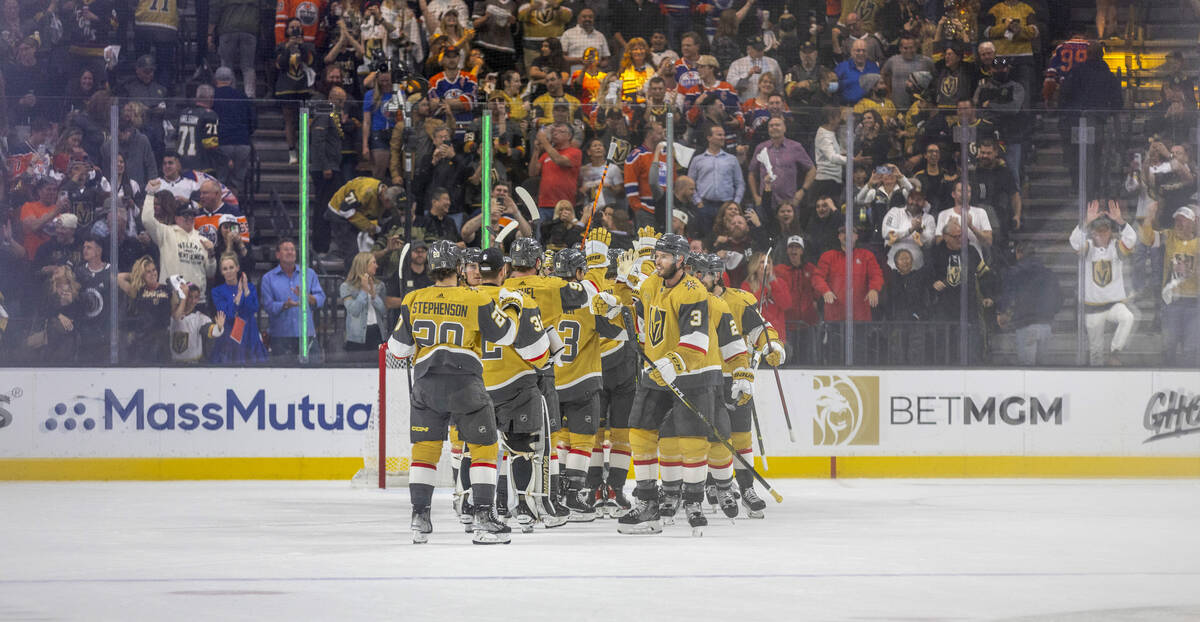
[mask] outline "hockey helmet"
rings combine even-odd
[[[685,257],[684,263],[685,267],[692,271],[693,274],[701,274],[707,271],[707,254],[697,251],[688,251]]]
[[[707,255],[707,272],[717,275],[720,275],[724,273],[726,269],[725,260],[720,255],[713,253]]]
[[[574,278],[578,270],[586,270],[587,266],[586,258],[581,251],[573,247],[569,247],[561,250],[555,255],[553,265],[553,275],[563,278]]]
[[[428,247],[428,265],[431,270],[439,270],[443,269],[456,270],[459,262],[459,249],[455,244],[447,240],[438,240]]]
[[[474,247],[468,247],[468,248],[460,250],[459,254],[461,263],[464,265],[469,264],[478,264],[482,256],[482,250]]]
[[[512,242],[509,253],[512,259],[512,263],[515,268],[536,268],[539,261],[542,257],[543,250],[541,244],[533,238],[518,238]]]
[[[678,257],[683,257],[689,252],[689,241],[681,235],[672,233],[663,234],[656,242],[654,250],[670,253]]]

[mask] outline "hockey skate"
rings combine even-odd
[[[590,489],[583,489],[571,488],[566,495],[566,507],[569,511],[568,522],[590,522],[596,519],[596,513],[595,508],[590,502],[594,497],[594,490]]]
[[[662,532],[662,524],[659,513],[659,504],[657,500],[649,500],[639,499],[630,511],[618,519],[618,532],[622,534],[656,534]]]
[[[741,490],[741,503],[746,508],[748,518],[759,519],[764,518],[764,511],[767,503],[758,495],[753,487],[748,487]]]
[[[454,510],[461,523],[465,525],[470,525],[473,520],[474,510],[467,493],[463,493],[455,496],[454,503]]]
[[[540,518],[543,527],[548,529],[558,527],[564,525],[567,521],[570,511],[563,507],[557,504],[551,496],[548,496],[543,499],[541,508],[543,508]]]
[[[688,522],[692,529],[692,535],[700,538],[703,534],[703,528],[709,524],[704,514],[701,502],[685,502],[684,509]]]
[[[732,519],[737,517],[739,512],[738,505],[738,500],[730,486],[723,489],[718,488],[717,493],[717,498],[720,509],[728,518]]]
[[[704,489],[705,493],[705,500],[711,513],[715,513],[720,506],[720,502],[717,485],[712,481],[710,476],[709,483],[706,484]]]
[[[511,529],[496,518],[493,512],[493,508],[489,506],[475,506],[472,527],[473,535],[472,543],[484,545],[491,544],[506,544],[510,542]]]
[[[432,533],[432,526],[429,508],[419,509],[414,507],[410,526],[414,544],[422,544],[428,542],[429,533]]]
[[[517,522],[522,533],[531,533],[537,521],[537,517],[524,495],[520,495],[514,514]]]
[[[607,490],[607,501],[605,507],[608,514],[611,518],[619,518],[625,515],[631,510],[632,506],[631,502],[624,494],[623,490],[608,485]]]
[[[676,491],[669,491],[661,488],[658,499],[659,507],[659,513],[662,519],[663,525],[674,525],[674,518],[680,504],[681,499],[680,492]]]

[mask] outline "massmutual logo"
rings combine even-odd
[[[225,391],[224,400],[203,403],[187,402],[149,402],[140,388],[127,398],[120,397],[110,389],[106,389],[103,397],[77,396],[67,402],[57,402],[42,423],[42,431],[144,430],[159,431],[217,431],[244,428],[281,431],[300,430],[366,430],[370,421],[373,403],[316,403],[307,395],[296,401],[272,401],[267,391],[262,389],[246,396],[230,388]],[[0,402],[0,415],[10,418]]]
[[[830,375],[813,377],[813,387],[815,394],[815,411],[813,419],[813,442],[814,446],[845,445],[879,445],[879,378],[875,376]]]
[[[1147,404],[1143,417],[1143,427],[1152,434],[1142,442],[1148,442],[1183,436],[1200,432],[1200,394],[1190,394],[1180,391],[1159,391],[1152,395]]]

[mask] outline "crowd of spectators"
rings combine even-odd
[[[1037,114],[1057,108],[1066,163],[1077,174],[1070,128],[1123,107],[1120,84],[1103,60],[1102,48],[1041,0],[735,0],[731,2],[544,0],[279,0],[272,20],[254,0],[214,0],[197,7],[194,28],[172,1],[3,0],[0,53],[4,169],[0,215],[0,359],[63,363],[104,361],[114,344],[124,362],[253,364],[300,351],[300,270],[306,270],[310,306],[341,308],[336,352],[372,351],[384,340],[404,292],[428,285],[424,246],[439,238],[478,248],[486,234],[502,242],[533,235],[552,250],[579,243],[588,224],[608,228],[615,248],[629,248],[641,226],[684,232],[696,249],[724,256],[729,280],[764,299],[764,312],[787,333],[793,361],[837,363],[843,319],[891,328],[860,343],[886,353],[884,363],[930,363],[938,333],[921,329],[958,323],[965,287],[971,363],[988,361],[991,337],[1014,330],[1021,364],[1045,363],[1064,293],[1039,256],[1068,242],[1021,242],[1031,186],[1026,172]],[[1160,102],[1146,113],[1147,148],[1130,153],[1123,185],[1089,170],[1089,194],[1105,200],[1069,242],[1082,255],[1114,248],[1132,276],[1128,293],[1084,291],[1093,364],[1118,364],[1130,331],[1134,296],[1155,300],[1169,364],[1194,364],[1200,348],[1196,277],[1195,83],[1179,59],[1169,59]],[[283,113],[287,165],[298,164],[300,135],[308,133],[313,265],[299,266],[295,241],[259,238],[248,188],[260,97]],[[483,111],[490,113],[492,169],[482,170]],[[481,210],[485,175],[491,188],[491,230],[485,232]],[[327,301],[318,273],[336,272],[337,298]],[[672,113],[675,167],[667,170],[667,113]],[[109,113],[119,103],[114,164]],[[120,291],[118,310],[108,307],[113,271]],[[967,170],[960,169],[959,135],[967,135]],[[1088,163],[1099,168],[1106,142],[1099,140]],[[195,72],[188,77],[183,51],[195,48]],[[110,344],[107,327],[116,311],[119,343]],[[1108,322],[1118,324],[1111,343],[1099,338]]]

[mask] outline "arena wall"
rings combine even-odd
[[[786,370],[778,373],[793,428],[791,440],[773,373],[760,373],[756,387],[758,415],[768,455],[767,477],[1200,477],[1200,373],[1159,371],[927,370],[852,371]],[[376,371],[369,369],[79,369],[0,370],[0,480],[349,479],[361,468],[364,437],[377,392]]]

